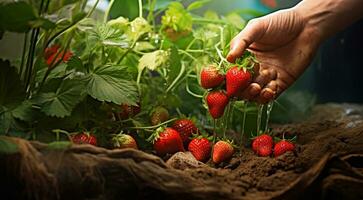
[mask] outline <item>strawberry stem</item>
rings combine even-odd
[[[139,127],[127,127],[125,128],[134,129],[146,129],[144,130],[150,129],[154,129],[169,123],[178,119],[179,118],[174,118],[169,120],[168,120],[159,124],[153,126]]]
[[[213,119],[213,143],[217,142],[216,141],[216,119]]]
[[[257,115],[257,122],[256,127],[257,125],[256,129],[257,135],[261,135],[260,134],[261,123],[262,113],[264,106],[263,104],[258,104],[257,107],[258,108]]]
[[[243,138],[245,131],[245,124],[247,111],[248,103],[247,101],[244,101],[243,112],[242,124],[241,131],[240,147],[242,150],[243,144]]]

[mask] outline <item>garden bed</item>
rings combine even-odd
[[[236,153],[230,162],[217,166],[196,161],[189,153],[177,153],[165,162],[156,156],[133,149],[110,150],[89,145],[53,146],[37,142],[30,142],[22,139],[2,137],[2,140],[6,140],[16,144],[18,148],[16,153],[6,154],[2,153],[0,157],[0,171],[3,194],[12,199],[26,198],[35,199],[309,199],[363,199],[363,165],[363,106],[344,104],[328,104],[316,106],[311,117],[305,121],[300,123],[273,126],[273,134],[278,135],[282,133],[297,135],[296,152],[289,152],[277,158],[265,157],[257,157],[250,148],[243,148],[241,153]]]

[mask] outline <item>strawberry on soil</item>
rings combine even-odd
[[[227,161],[231,159],[234,153],[234,148],[232,144],[228,141],[221,141],[223,140],[219,141],[213,146],[212,159],[215,164],[218,164],[222,162]]]
[[[202,135],[201,135],[191,140],[191,141],[189,144],[188,149],[198,161],[205,162],[209,159],[211,153],[212,145],[208,138]]]
[[[175,153],[179,151],[184,151],[183,143],[179,133],[175,130],[172,128],[166,128],[160,127],[154,132],[148,140],[154,143],[153,144],[154,149],[158,155],[163,156],[167,154],[171,154]]]

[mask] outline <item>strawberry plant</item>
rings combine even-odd
[[[155,130],[179,118],[192,117],[198,126],[184,120],[174,122],[174,128],[178,131],[186,147],[190,139],[190,135],[200,130],[212,128],[217,118],[217,130],[213,132],[225,135],[227,128],[247,134],[254,132],[256,105],[242,100],[239,92],[245,88],[253,76],[252,68],[257,62],[252,54],[248,52],[234,64],[228,63],[225,57],[229,50],[229,42],[244,27],[245,21],[237,12],[222,15],[210,10],[200,11],[210,1],[196,1],[189,3],[174,1],[141,0],[127,1],[127,5],[136,5],[135,9],[123,9],[112,15],[113,7],[124,2],[111,0],[105,12],[97,10],[98,0],[91,6],[85,0],[59,1],[51,0],[37,1],[9,1],[0,3],[0,36],[15,32],[23,35],[23,45],[20,58],[10,61],[5,58],[0,59],[0,134],[16,136],[48,142],[54,141],[54,129],[77,133],[91,132],[97,141],[97,145],[107,147],[114,146],[116,139],[112,139],[116,132],[133,133],[132,137],[140,149],[151,149],[153,145],[146,141]],[[68,140],[67,136],[60,139]]]

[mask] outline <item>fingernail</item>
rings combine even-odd
[[[263,92],[262,96],[266,99],[270,99],[269,100],[273,98],[274,95],[273,92],[268,89],[267,89]]]
[[[249,94],[252,96],[254,96],[258,94],[259,93],[259,89],[256,87],[251,87],[249,90]]]

